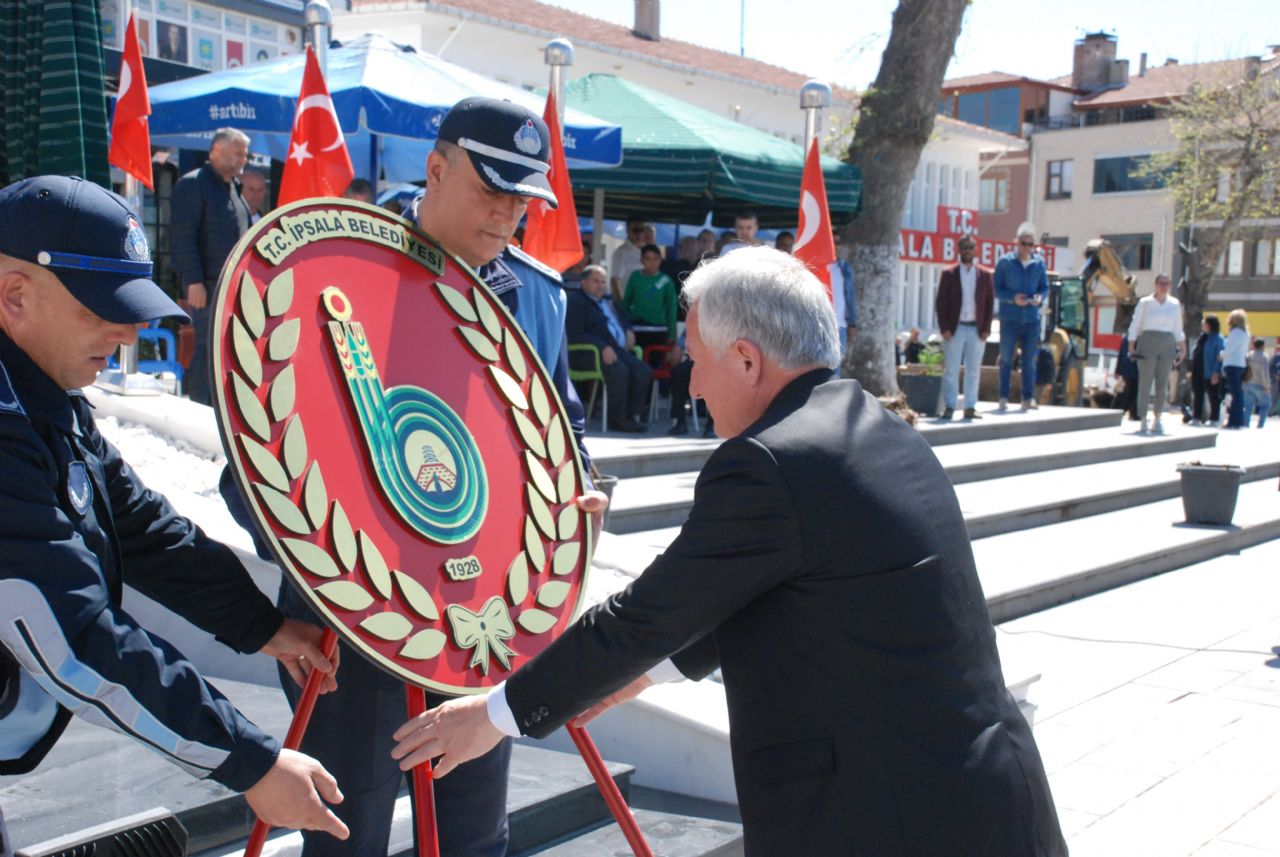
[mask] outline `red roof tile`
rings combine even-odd
[[[798,91],[812,77],[761,61],[669,38],[653,41],[638,36],[627,26],[613,23],[534,0],[449,0],[442,2],[427,0],[404,0],[397,2],[382,0],[351,0],[352,11],[414,8],[431,9],[441,13],[483,16],[539,32],[551,37],[565,36],[577,45],[635,54],[644,59],[683,66],[695,71],[745,80],[766,87]],[[838,100],[855,104],[859,97],[855,91],[842,87],[833,87],[833,96]]]
[[[999,71],[993,71],[980,74],[950,79],[944,81],[941,88],[944,92],[965,89],[981,89],[1004,84],[1013,84],[1026,83],[1035,86],[1041,86],[1072,91],[1070,84],[1070,76],[1047,81],[1021,76]]]

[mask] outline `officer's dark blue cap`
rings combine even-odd
[[[489,187],[500,192],[543,199],[555,208],[558,203],[548,181],[551,137],[545,122],[527,109],[508,101],[481,97],[470,97],[456,103],[445,116],[439,128],[438,139],[458,146],[467,152],[476,171]]]
[[[38,176],[16,182],[0,190],[0,253],[48,268],[78,301],[104,320],[115,323],[141,323],[169,316],[189,323],[190,319],[152,279],[152,264],[147,240],[136,215],[122,197],[82,178],[61,176]]]

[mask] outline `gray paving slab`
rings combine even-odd
[[[692,817],[648,810],[637,810],[634,815],[655,857],[739,857],[744,854],[741,825],[734,822]],[[629,855],[633,853],[620,828],[612,823],[571,840],[536,852],[547,857],[599,857],[603,855]]]
[[[1043,674],[1032,693],[1039,707],[1035,732],[1072,854],[1077,857],[1280,854],[1280,779],[1274,774],[1280,746],[1280,541],[1274,541],[998,625],[997,638],[1005,664],[1033,661]]]

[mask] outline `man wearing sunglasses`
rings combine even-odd
[[[1043,258],[1036,252],[1035,227],[1028,222],[1018,228],[1016,250],[1005,255],[998,261],[994,274],[995,296],[999,300],[1000,344],[999,375],[999,411],[1007,410],[1008,405],[1013,357],[1015,349],[1021,350],[1021,407],[1023,411],[1037,409],[1034,392],[1036,381],[1036,361],[1041,335],[1041,307],[1048,297],[1049,286]]]
[[[627,218],[627,241],[616,249],[610,259],[610,283],[614,301],[620,305],[631,273],[642,268],[642,249],[645,244],[644,235],[647,224],[643,217],[633,214]]]

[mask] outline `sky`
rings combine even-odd
[[[1073,42],[1086,32],[1106,31],[1118,37],[1118,58],[1130,60],[1131,72],[1136,72],[1140,53],[1147,52],[1149,65],[1160,65],[1170,56],[1186,64],[1265,53],[1268,45],[1280,44],[1280,4],[1275,0],[1167,0],[1159,3],[1130,0],[1018,0],[972,0],[946,77],[952,78],[996,70],[1043,80],[1070,73]],[[665,36],[735,53],[744,45],[746,55],[835,84],[862,90],[875,79],[897,0],[664,0],[661,9],[661,32]],[[634,0],[542,0],[551,4],[629,26],[634,22]]]

